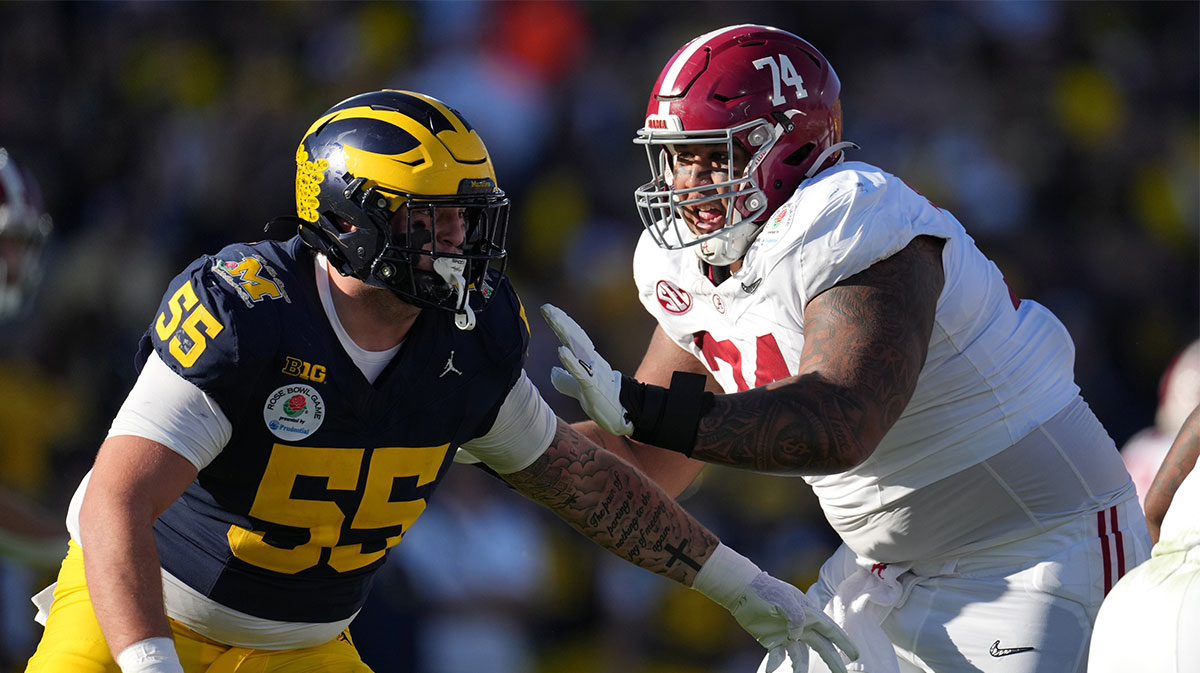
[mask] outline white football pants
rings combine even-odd
[[[1135,496],[1117,505],[1079,516],[1033,537],[979,551],[938,565],[917,563],[897,578],[901,588],[894,605],[877,609],[882,618],[879,626],[896,654],[895,669],[903,673],[1084,673],[1087,669],[1089,640],[1103,598],[1121,576],[1149,557],[1149,533]],[[853,552],[843,544],[821,568],[819,579],[807,593],[830,611],[834,593],[852,573],[865,572]],[[815,653],[810,653],[810,673],[828,673],[828,669]],[[876,673],[861,660],[848,669]],[[860,649],[879,652],[878,644],[855,642]],[[1118,645],[1138,651],[1126,635]],[[852,637],[862,630],[843,624]],[[790,661],[776,671],[791,671]],[[1152,670],[1140,667],[1111,670]],[[766,673],[764,658],[758,673]],[[854,598],[843,597],[847,605]]]

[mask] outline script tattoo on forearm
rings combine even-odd
[[[550,508],[572,526],[597,543],[637,565],[690,586],[700,567],[716,547],[719,541],[646,476],[615,455],[600,448],[559,420],[555,437],[547,451],[528,468],[504,477],[515,489]]]
[[[900,252],[839,283],[812,300],[805,311],[805,340],[798,375],[764,387],[730,395],[718,395],[711,410],[701,420],[693,458],[763,471],[820,474],[844,471],[864,461],[899,417],[910,400],[927,353],[937,300],[944,282],[940,256],[943,240],[920,236]]]

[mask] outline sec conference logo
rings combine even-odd
[[[304,439],[316,431],[323,423],[325,412],[323,400],[319,393],[311,386],[298,384],[280,386],[269,396],[264,408],[264,420],[271,433],[280,439],[294,441]]]
[[[692,307],[692,298],[689,293],[670,281],[661,279],[656,286],[656,297],[665,310],[674,314],[681,314],[686,312]]]

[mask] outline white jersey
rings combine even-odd
[[[1179,485],[1165,514],[1160,527],[1160,540],[1173,540],[1176,544],[1191,547],[1200,546],[1200,470],[1193,469]]]
[[[1089,673],[1123,673],[1127,671],[1147,671],[1179,673],[1200,671],[1200,643],[1195,636],[1200,630],[1200,471],[1193,469],[1178,486],[1161,524],[1160,535],[1149,559],[1131,568],[1106,597],[1097,616],[1090,651]]]
[[[910,403],[875,451],[862,465],[838,474],[807,477],[831,523],[859,554],[887,556],[943,552],[959,544],[950,539],[936,549],[894,543],[904,531],[884,530],[876,515],[898,506],[909,495],[977,465],[1007,449],[1077,400],[1080,392],[1073,379],[1074,345],[1063,325],[1043,305],[1013,297],[998,268],[982,254],[959,222],[895,177],[865,163],[849,162],[827,170],[806,181],[770,218],[746,254],[742,268],[717,287],[708,280],[692,250],[662,250],[644,233],[635,252],[634,273],[642,303],[676,343],[703,362],[728,394],[795,375],[804,340],[804,309],[813,296],[903,249],[917,235],[946,239],[942,255],[945,283],[937,305],[929,351]],[[1063,514],[1111,500],[1106,492],[1129,485],[1111,440],[1102,429],[1087,441],[1107,444],[1103,474],[1087,474],[1079,491],[1088,503],[1057,502]],[[921,512],[946,511],[943,495],[953,495],[955,486],[942,482],[945,492]]]

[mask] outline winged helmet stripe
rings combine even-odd
[[[676,79],[685,64],[690,61],[691,57],[713,39],[725,33],[743,28],[753,24],[739,24],[739,25],[723,27],[700,36],[687,45],[677,56],[671,64],[659,90],[659,95],[663,95],[670,91],[674,88]],[[670,115],[670,101],[663,100],[659,102],[658,115]]]

